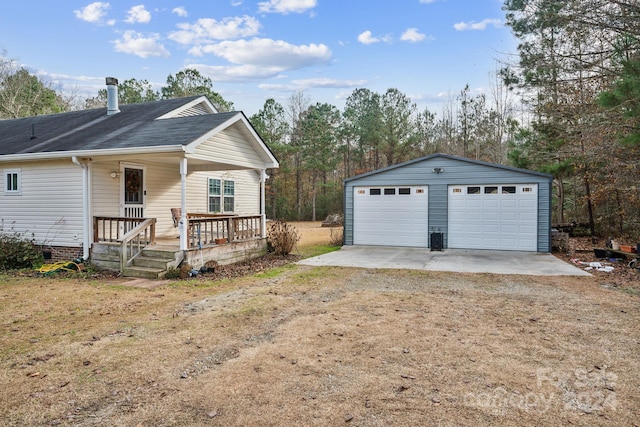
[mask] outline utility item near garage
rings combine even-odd
[[[349,178],[344,183],[345,199],[344,239],[346,245],[372,245],[418,247],[431,247],[433,251],[449,248],[464,249],[481,249],[551,252],[551,191],[552,175],[443,154],[435,154]]]

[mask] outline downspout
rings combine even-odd
[[[182,158],[180,161],[181,189],[181,218],[179,223],[180,243],[180,251],[187,251],[187,237],[186,228],[187,222],[186,199],[186,195],[187,187],[186,183],[187,175],[187,158]]]
[[[90,212],[89,193],[89,168],[87,163],[80,162],[77,156],[73,156],[71,161],[82,169],[82,203],[83,243],[82,241],[83,249],[83,259],[86,260],[90,257],[90,247],[92,238],[91,235],[91,222],[89,216]]]
[[[263,168],[260,172],[260,214],[262,218],[262,233],[261,237],[264,238],[266,237],[266,208],[265,203],[266,199],[265,194],[266,181],[269,177],[266,172]]]

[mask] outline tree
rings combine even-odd
[[[296,219],[301,221],[303,212],[303,198],[304,194],[303,187],[303,173],[302,164],[303,160],[302,155],[303,134],[301,126],[302,117],[305,111],[309,108],[310,100],[303,91],[297,91],[290,96],[287,106],[287,112],[291,131],[289,141],[293,155],[293,167],[295,174],[295,199]]]
[[[291,147],[287,144],[287,140],[290,128],[286,120],[284,107],[271,98],[264,102],[265,103],[262,109],[250,118],[251,123],[267,145],[273,152],[280,164],[280,168],[269,170],[270,177],[268,187],[267,207],[270,210],[273,220],[281,217],[280,213],[286,211],[286,190],[287,186],[286,178],[290,170],[289,158],[291,153]]]
[[[353,91],[351,95],[347,98],[343,115],[345,120],[345,124],[350,130],[351,137],[349,141],[353,138],[353,146],[349,145],[346,149],[350,154],[349,156],[356,164],[354,169],[357,174],[376,169],[382,166],[381,156],[382,134],[382,115],[380,103],[380,95],[367,89],[360,88]]]
[[[599,97],[599,103],[602,107],[613,110],[619,113],[624,120],[619,128],[618,135],[622,142],[628,144],[640,145],[640,57],[636,58],[626,59],[622,62],[622,69],[619,77],[614,83],[610,90],[601,93]]]
[[[134,78],[128,79],[118,84],[118,101],[120,105],[147,102],[157,101],[160,97],[158,92],[153,90],[152,85],[146,80],[137,80]],[[92,98],[85,100],[85,108],[93,108],[106,107],[108,99],[107,90],[102,88],[98,93],[97,97]]]
[[[560,186],[568,181],[582,184],[582,189],[575,185],[575,195],[559,188],[559,194],[568,195],[581,204],[583,211],[577,213],[587,217],[594,235],[598,225],[602,232],[616,220],[608,213],[615,210],[620,203],[607,196],[616,192],[621,183],[616,177],[621,166],[638,155],[632,151],[624,152],[611,148],[611,126],[618,121],[598,106],[598,94],[609,88],[619,71],[616,66],[616,45],[622,39],[640,34],[640,10],[636,1],[612,0],[506,0],[505,5],[508,24],[520,40],[518,48],[520,59],[515,71],[504,73],[511,84],[515,82],[531,108],[532,126],[538,139],[530,151],[536,161],[535,167],[541,170],[552,170],[569,176],[555,176]]]
[[[341,116],[337,108],[331,105],[317,103],[302,114],[300,124],[301,140],[302,168],[309,173],[311,188],[311,220],[316,221],[316,214],[319,179],[323,188],[327,188],[327,174],[335,170],[338,162],[337,147],[337,134]]]
[[[54,90],[25,68],[14,69],[14,61],[0,58],[0,118],[10,119],[63,112],[71,110],[71,104],[65,100]]]
[[[414,150],[417,139],[415,122],[417,113],[417,107],[407,96],[395,88],[389,88],[381,98],[381,131],[383,152],[386,158],[386,165],[392,165],[403,161],[408,160],[408,154]]]
[[[416,116],[416,135],[417,139],[416,150],[416,156],[420,156],[424,155],[437,153],[442,151],[441,142],[438,138],[438,135],[436,115],[426,108]]]
[[[226,101],[218,92],[213,91],[213,81],[208,77],[201,75],[200,72],[194,69],[186,69],[179,72],[174,76],[170,74],[167,78],[165,86],[161,88],[161,94],[163,99],[185,97],[199,95],[203,95],[208,97],[220,112],[231,111],[234,103]]]

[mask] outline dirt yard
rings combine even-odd
[[[609,285],[603,273],[589,278],[512,276],[314,267],[286,265],[237,279],[172,281],[155,288],[130,287],[120,281],[0,276],[0,417],[7,426],[249,426],[332,425],[375,426],[404,425],[428,426],[487,425],[516,426],[639,426],[640,414],[640,297]],[[303,236],[299,246],[325,244],[331,231],[316,224],[297,224]]]

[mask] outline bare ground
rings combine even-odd
[[[68,278],[0,277],[0,417],[5,425],[68,425],[77,426],[348,425],[371,426],[404,425],[500,425],[507,426],[556,425],[637,426],[640,418],[640,358],[640,297],[608,284],[604,273],[589,278],[510,276],[312,267],[287,264],[273,270],[264,265],[260,275],[175,282],[151,289],[124,286],[115,282]],[[302,232],[301,249],[311,241],[322,243],[330,231],[315,225]]]

